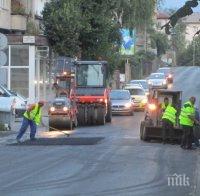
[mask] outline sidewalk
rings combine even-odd
[[[11,135],[16,134],[19,129],[21,124],[21,120],[19,121],[17,121],[12,124],[12,127],[10,131],[1,131],[0,129],[0,140],[3,136],[4,137]]]
[[[12,130],[10,131],[0,131],[0,144],[4,144],[12,142],[15,142],[15,139],[18,132],[21,126],[22,120],[21,118],[21,120],[14,122],[12,126]],[[43,126],[39,126],[37,129],[36,137],[40,137],[47,134],[44,133],[47,131],[47,128]],[[23,140],[29,139],[30,132],[30,128],[29,127],[23,137]],[[44,118],[43,121],[46,126],[48,123],[48,118]]]

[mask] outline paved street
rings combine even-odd
[[[144,116],[143,112],[138,112],[133,116],[115,116],[112,123],[105,126],[87,127],[77,128],[68,139],[63,133],[55,132],[51,133],[40,131],[39,136],[52,138],[56,137],[66,137],[66,141],[72,138],[79,138],[80,142],[89,141],[96,138],[101,138],[96,142],[89,142],[90,145],[25,145],[21,146],[17,145],[12,145],[15,135],[0,138],[0,195],[17,195],[21,196],[34,195],[48,195],[57,196],[61,195],[106,196],[116,195],[123,196],[137,196],[142,195],[155,196],[200,196],[200,150],[192,151],[185,151],[176,145],[164,145],[160,143],[146,143],[139,140],[139,130],[140,122]],[[173,88],[184,91],[183,96],[189,98],[191,95],[200,96],[200,82],[199,78],[200,74],[200,68],[189,67],[187,68],[180,67],[175,69],[175,80]],[[183,186],[168,186],[168,177],[175,174],[187,176],[189,184]]]

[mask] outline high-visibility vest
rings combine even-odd
[[[164,113],[163,114],[162,119],[166,119],[173,123],[175,126],[176,122],[176,116],[177,110],[173,107],[170,105],[169,104],[166,108]]]
[[[161,109],[164,111],[167,107],[168,106],[172,104],[169,103],[166,107],[165,103],[162,103],[161,105]]]
[[[32,120],[37,124],[35,125],[39,125],[41,121],[41,115],[42,117],[41,109],[37,103],[32,111],[30,111],[29,115],[27,111],[24,113],[24,117],[30,120]]]
[[[181,109],[181,112],[179,117],[180,123],[181,125],[192,126],[194,125],[194,121],[189,118],[189,116],[194,116],[195,114],[195,109],[191,102],[189,100],[188,103],[187,101]]]
[[[165,110],[166,108],[166,107],[165,103],[162,103],[161,105],[161,109]]]

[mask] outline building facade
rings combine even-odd
[[[193,14],[182,19],[182,21],[186,26],[185,38],[188,45],[189,44],[193,41],[193,38],[195,34],[199,29],[200,31],[200,13],[193,13]]]
[[[0,68],[0,84],[2,84],[8,88],[16,91],[26,97],[30,103],[31,103],[40,99],[47,99],[47,90],[50,86],[50,82],[49,57],[49,49],[47,40],[45,36],[41,35],[43,33],[39,29],[40,20],[41,12],[44,6],[47,1],[43,0],[28,1],[26,0],[0,0],[0,32],[6,34],[8,41],[8,46],[5,52],[6,52],[8,59],[6,64]],[[31,21],[33,29],[28,29]],[[35,29],[38,29],[37,33]]]
[[[1,31],[6,31],[11,29],[11,0],[0,0],[0,27]]]

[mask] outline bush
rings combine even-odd
[[[25,15],[26,13],[24,6],[18,1],[16,0],[12,0],[11,5],[11,13],[17,15]]]
[[[34,21],[29,20],[27,23],[27,29],[26,34],[29,35],[35,35],[33,36],[39,35],[40,31],[39,28],[35,22],[34,24]]]
[[[6,131],[6,128],[4,124],[0,122],[0,131]]]

